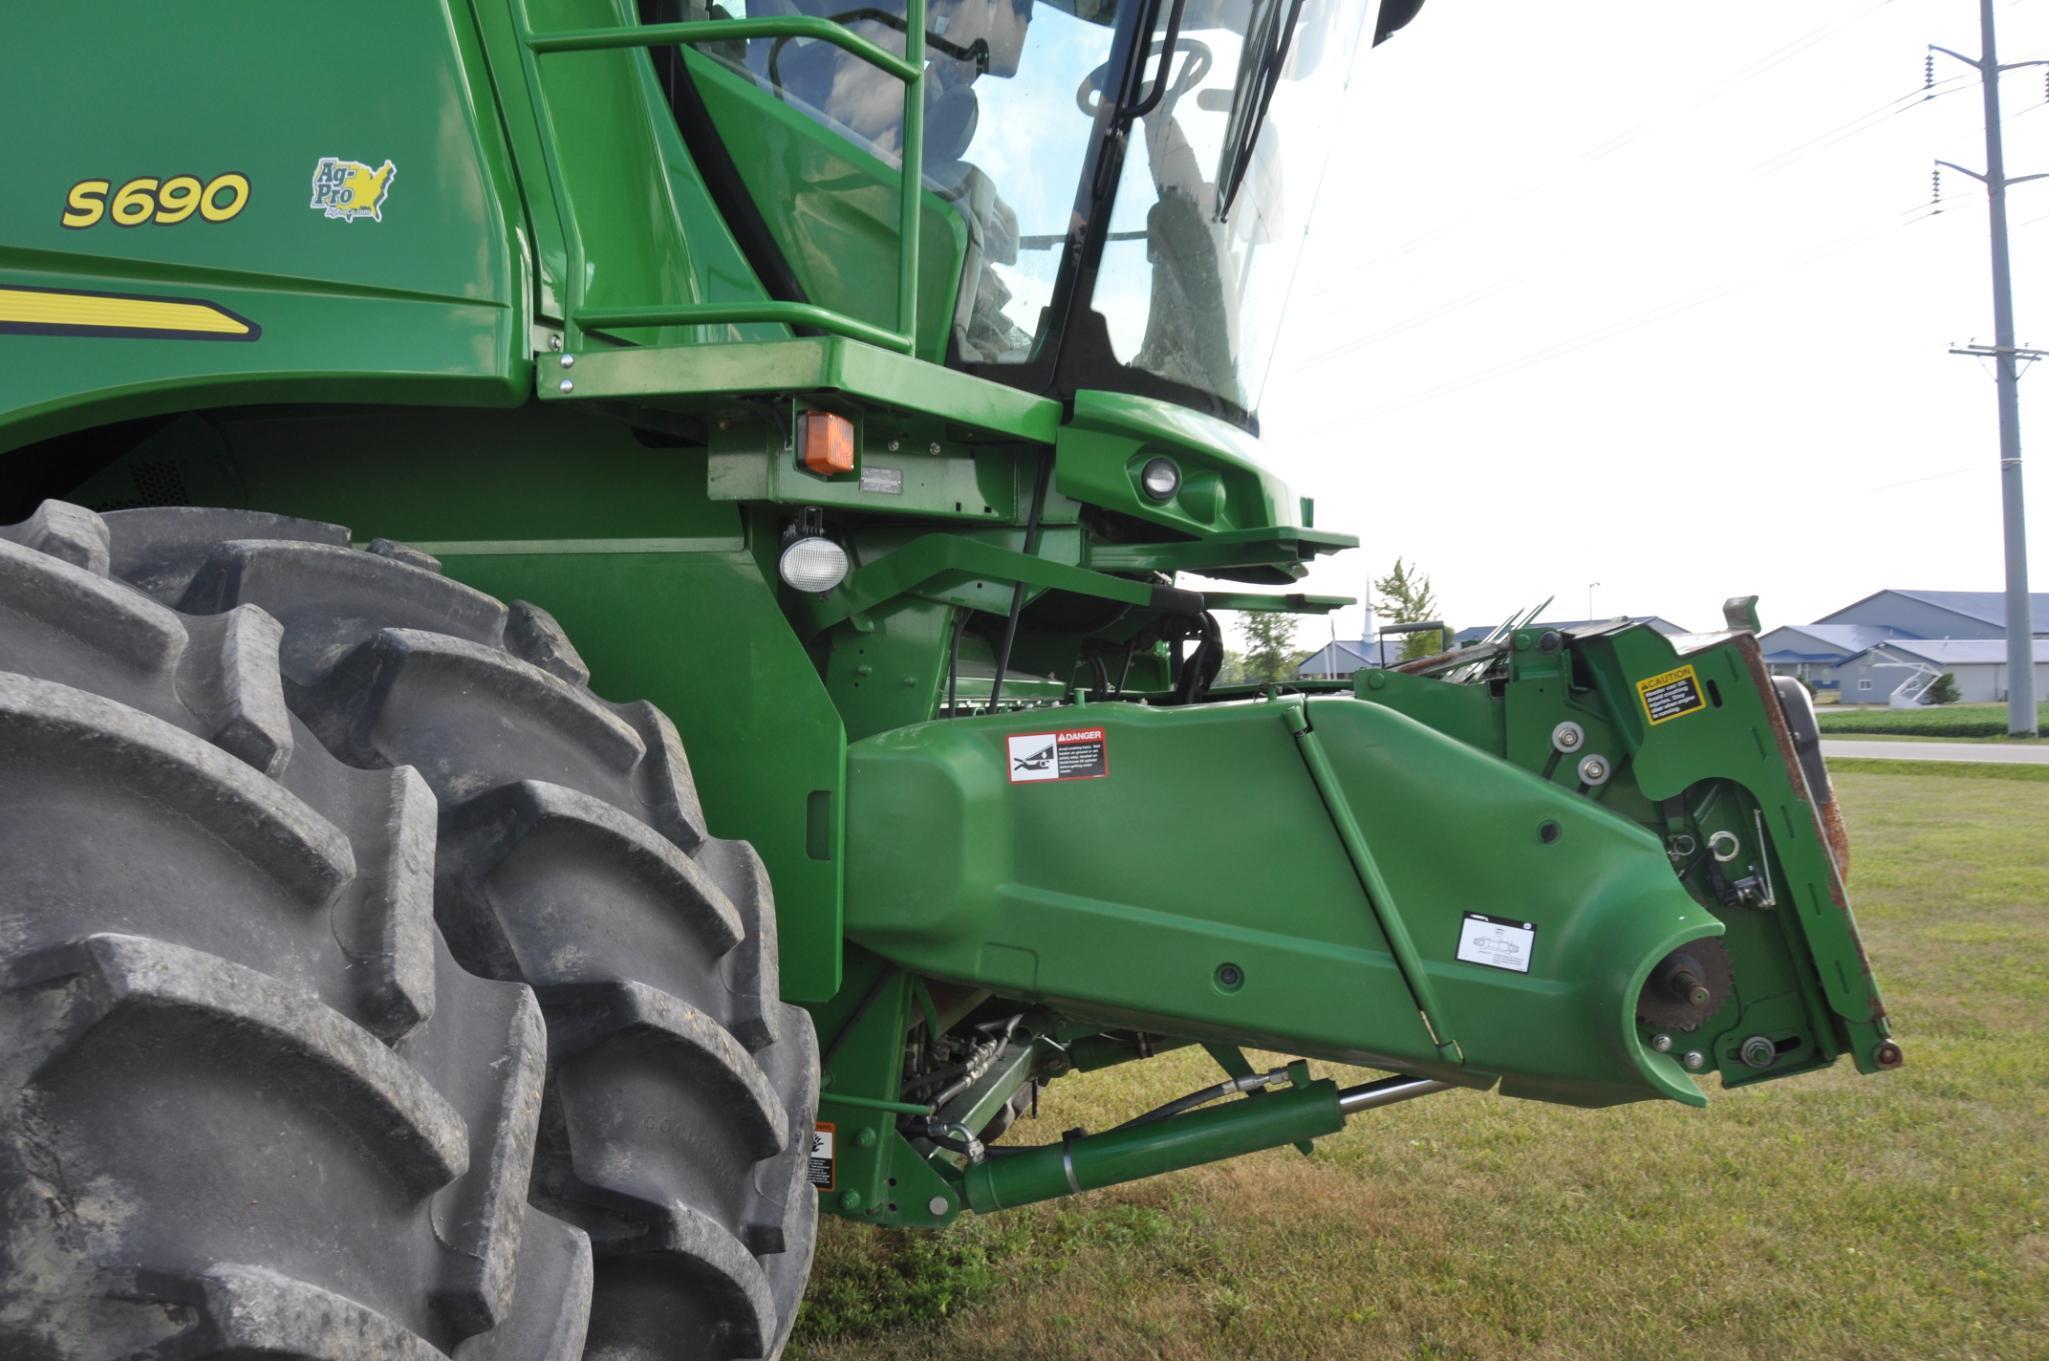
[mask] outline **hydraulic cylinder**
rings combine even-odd
[[[1341,1091],[1333,1081],[1318,1080],[1287,1091],[1238,1100],[1202,1111],[1091,1135],[1073,1133],[1054,1144],[1008,1154],[997,1153],[966,1171],[964,1190],[969,1207],[981,1213],[1095,1189],[1319,1137],[1341,1130],[1349,1113],[1442,1090],[1446,1084],[1430,1080],[1401,1077]]]

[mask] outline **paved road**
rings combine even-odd
[[[1825,757],[1933,761],[2031,764],[2049,765],[2049,744],[1936,741],[1883,742],[1824,738],[1820,746]]]

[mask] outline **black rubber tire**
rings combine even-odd
[[[0,543],[0,969],[0,1356],[544,1358],[760,1357],[780,1352],[809,1266],[817,1210],[804,1176],[818,1075],[809,1017],[777,1001],[771,898],[751,849],[708,838],[674,730],[652,707],[596,701],[578,657],[544,611],[500,603],[440,576],[433,559],[381,540],[358,552],[340,528],[252,513],[177,509],[93,513],[51,503]]]

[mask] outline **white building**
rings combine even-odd
[[[1781,626],[1765,632],[1758,643],[1773,674],[1797,676],[1823,691],[1840,688],[1843,703],[1879,703],[1908,671],[1859,668],[1848,684],[1843,681],[1847,664],[1877,647],[1910,640],[1917,642],[2004,639],[2005,599],[2004,592],[1890,589],[1877,591],[1810,624]],[[2049,593],[2031,595],[2032,633],[2037,640],[2049,637]],[[1893,686],[1882,683],[1885,677],[1895,678]],[[2000,697],[2005,695],[2003,680],[1999,681]]]
[[[1950,639],[1932,640],[1893,639],[1869,648],[1836,666],[1842,704],[1883,704],[1893,691],[1916,675],[1919,665],[1952,675],[1962,702],[1996,702],[2008,698],[2008,667],[2004,639]],[[2035,693],[2049,697],[2049,637],[2033,639]]]

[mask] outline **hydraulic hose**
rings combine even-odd
[[[1015,584],[1000,649],[996,661],[987,708],[987,712],[995,712],[1011,657],[1026,592],[1026,583],[1020,581]],[[1031,502],[1023,549],[1026,556],[1036,555],[1039,546],[1044,505],[1053,470],[1054,454],[1049,448],[1042,456]]]
[[[1110,1132],[1128,1129],[1166,1119],[1235,1094],[1284,1084],[1287,1080],[1287,1069],[1280,1069],[1231,1078],[1183,1096],[1116,1126]]]

